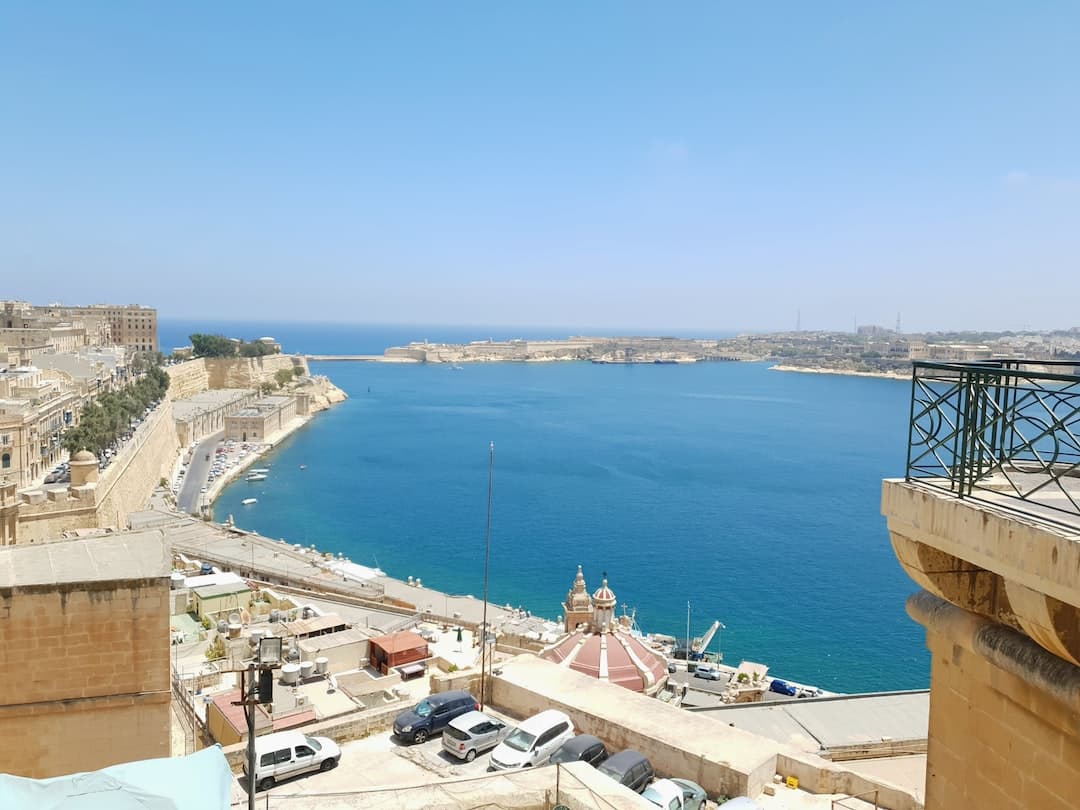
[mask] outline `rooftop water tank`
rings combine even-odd
[[[285,663],[281,669],[281,683],[288,685],[294,685],[297,683],[300,671],[300,665],[293,663]]]
[[[318,674],[328,674],[328,666],[329,662],[327,657],[321,656],[315,659],[315,672]]]
[[[242,624],[238,622],[234,623],[229,623],[227,628],[228,636],[231,639],[239,638],[242,630]]]
[[[184,585],[185,577],[183,573],[177,572],[173,572],[170,577],[170,589],[181,589]]]
[[[304,661],[299,664],[301,677],[304,679],[310,678],[314,671],[315,665],[313,661]]]
[[[251,646],[257,648],[259,645],[261,640],[268,632],[262,628],[251,629],[250,638]]]

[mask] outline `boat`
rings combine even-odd
[[[246,498],[241,501],[241,504],[246,506],[251,505],[257,503],[257,499],[252,497],[253,498]]]
[[[252,468],[249,473],[256,474],[268,474],[271,470],[268,468]]]
[[[255,482],[265,480],[267,477],[267,475],[263,473],[256,473],[254,472],[246,477],[246,480],[250,482]]]
[[[298,467],[302,470],[306,470],[307,469],[307,465],[306,464],[302,464]]]

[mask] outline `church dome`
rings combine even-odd
[[[614,608],[617,603],[617,599],[613,591],[609,588],[607,579],[604,577],[601,587],[596,590],[592,598],[594,607],[599,608]]]
[[[668,680],[667,661],[662,654],[646,646],[637,638],[628,633],[621,631],[606,633],[586,633],[579,630],[569,634],[541,653],[541,657],[599,680],[604,680],[634,691],[654,696]]]

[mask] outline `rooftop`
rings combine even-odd
[[[171,561],[161,533],[157,531],[144,531],[109,535],[82,539],[64,540],[37,545],[15,546],[0,550],[0,589],[43,585],[155,578],[168,579],[171,569]]]

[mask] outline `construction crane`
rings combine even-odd
[[[702,659],[721,623],[715,620],[705,634],[700,638],[694,639],[691,647],[690,660],[700,660]]]

